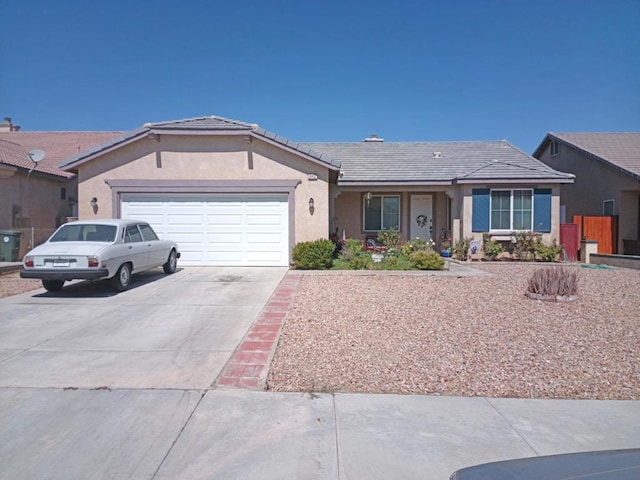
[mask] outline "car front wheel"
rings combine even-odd
[[[64,280],[42,280],[43,287],[48,291],[56,292],[61,290],[62,289],[64,284]]]
[[[171,274],[175,272],[177,267],[177,254],[175,250],[172,250],[167,261],[163,266],[164,272],[167,274]]]
[[[129,286],[131,281],[131,268],[129,264],[122,264],[115,275],[111,279],[111,284],[113,288],[117,291],[121,292],[126,290]]]

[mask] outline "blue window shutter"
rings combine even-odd
[[[488,232],[490,229],[490,189],[472,189],[472,232]]]
[[[533,230],[536,232],[547,233],[551,231],[551,203],[552,193],[551,189],[534,189],[534,215]]]

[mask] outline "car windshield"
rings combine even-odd
[[[64,225],[50,238],[49,242],[75,242],[79,241],[106,242],[113,242],[117,231],[117,227],[113,225],[91,224],[77,224],[73,225]]]

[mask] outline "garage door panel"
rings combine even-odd
[[[208,214],[207,217],[207,227],[223,225],[243,225],[243,218],[242,214],[214,214],[216,215]]]
[[[231,232],[227,233],[223,232],[219,232],[214,234],[208,234],[207,239],[210,246],[214,246],[218,244],[229,244],[238,245],[238,249],[242,249],[240,246],[243,240],[243,233],[239,232]]]
[[[123,218],[134,218],[148,221],[162,238],[169,238],[177,242],[181,251],[180,265],[273,266],[287,266],[289,257],[288,237],[288,195],[241,195],[189,194],[185,195],[163,194],[127,194],[122,199],[121,212]]]

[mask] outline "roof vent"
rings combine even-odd
[[[442,153],[439,151],[434,151],[433,154],[433,158],[442,158]]]
[[[384,139],[378,137],[377,134],[373,133],[370,137],[364,139],[363,142],[384,142]]]

